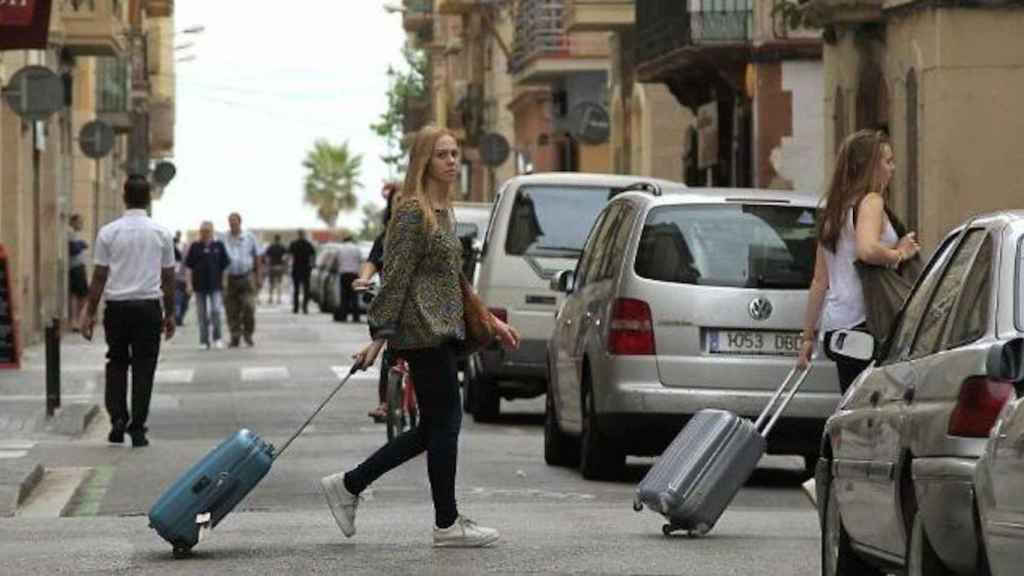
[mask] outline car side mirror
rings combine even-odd
[[[829,345],[829,350],[834,354],[852,359],[864,361],[869,361],[874,358],[875,344],[875,339],[868,333],[856,330],[850,330],[844,329],[833,332]]]
[[[555,273],[552,277],[550,284],[551,290],[562,293],[571,293],[574,287],[574,271],[570,270],[562,270]]]
[[[989,378],[995,380],[1010,381],[1020,384],[1024,379],[1024,338],[1015,338],[1010,340],[994,343],[989,349],[986,364],[986,371]]]

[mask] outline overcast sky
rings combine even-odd
[[[390,174],[380,158],[386,143],[368,128],[386,108],[387,65],[402,66],[401,47],[404,41],[400,14],[385,13],[382,0],[303,0],[299,2],[270,2],[266,0],[178,0],[175,4],[176,29],[205,25],[204,33],[177,35],[176,44],[191,42],[195,45],[177,52],[178,59],[192,54],[196,59],[177,63],[177,99],[175,158],[178,174],[152,209],[155,220],[172,230],[197,229],[201,220],[211,219],[218,230],[227,229],[227,214],[239,210],[245,227],[321,227],[313,208],[302,204],[304,172],[300,163],[316,139],[325,138],[336,143],[349,140],[351,150],[364,155],[359,203],[374,202],[381,206],[380,183]],[[361,208],[339,219],[339,225],[360,226]]]

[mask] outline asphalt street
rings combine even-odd
[[[461,513],[503,532],[499,544],[484,550],[434,550],[430,545],[433,518],[424,458],[415,459],[372,486],[359,510],[356,537],[345,540],[336,527],[317,486],[319,477],[353,465],[385,442],[385,429],[365,416],[376,400],[376,373],[358,374],[299,438],[256,489],[196,549],[192,559],[174,560],[169,546],[147,527],[146,512],[165,487],[221,440],[245,426],[280,446],[348,369],[350,355],[366,340],[366,325],[339,324],[322,314],[292,315],[288,304],[259,307],[255,348],[200,350],[194,318],[163,348],[150,419],[150,446],[140,449],[107,444],[107,419],[102,412],[80,436],[57,435],[32,415],[41,412],[41,349],[29,349],[21,373],[0,375],[0,455],[0,468],[22,461],[41,462],[46,473],[11,517],[0,518],[0,574],[313,574],[728,574],[803,575],[819,574],[819,533],[815,512],[800,490],[802,460],[768,457],[711,533],[699,539],[661,535],[661,519],[651,512],[635,513],[631,508],[633,489],[652,461],[631,458],[626,477],[614,482],[587,482],[574,470],[548,467],[543,460],[543,398],[504,403],[500,422],[480,425],[466,415],[461,438],[457,494]],[[64,401],[102,404],[103,346],[68,334],[61,349]]]

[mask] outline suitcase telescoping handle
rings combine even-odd
[[[286,442],[282,447],[273,454],[272,459],[276,461],[296,438],[300,435],[311,422],[331,400],[336,394],[347,382],[353,374],[362,368],[362,364],[357,362],[353,365],[348,373],[322,402],[319,406],[302,425]]]
[[[810,364],[801,370],[794,365],[755,422],[755,427],[762,436],[766,438],[771,430],[803,383],[811,368]],[[781,397],[783,402],[778,404]]]

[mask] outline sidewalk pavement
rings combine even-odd
[[[44,464],[32,457],[32,447],[41,442],[65,441],[82,434],[94,418],[102,417],[102,385],[105,348],[101,329],[90,343],[77,334],[68,332],[62,335],[60,349],[61,405],[49,419],[46,415],[46,388],[45,345],[41,342],[23,349],[20,369],[0,370],[0,517],[13,516],[17,508],[43,477],[45,470]]]

